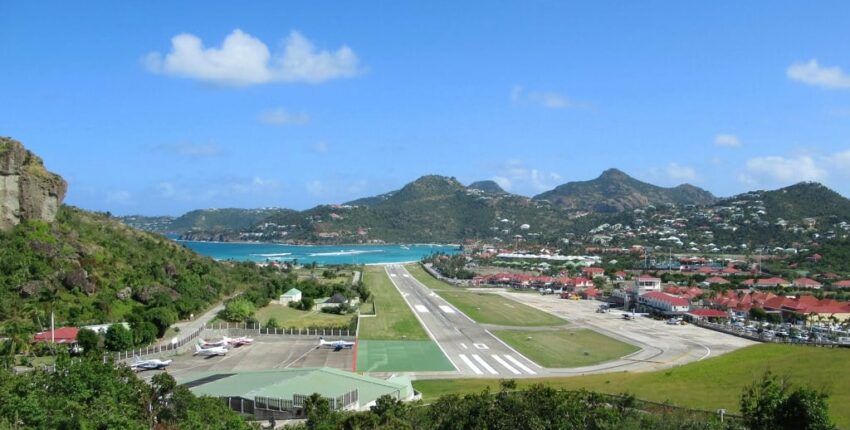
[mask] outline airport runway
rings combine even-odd
[[[463,377],[511,378],[547,376],[548,371],[534,363],[503,343],[489,332],[418,281],[401,265],[386,265],[386,271],[391,280],[431,337]],[[444,372],[441,377],[448,377]]]

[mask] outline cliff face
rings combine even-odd
[[[0,137],[0,231],[7,231],[24,220],[36,219],[52,222],[65,196],[67,189],[67,184],[60,176],[45,170],[41,158],[29,151],[18,141],[8,138]]]

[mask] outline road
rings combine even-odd
[[[503,343],[489,332],[418,281],[402,265],[386,265],[385,269],[391,280],[430,336],[456,368],[459,376],[470,377],[507,378],[546,376],[548,372]]]

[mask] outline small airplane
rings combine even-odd
[[[249,345],[253,343],[255,339],[245,336],[234,338],[223,337],[229,346],[239,347],[245,345]]]
[[[350,349],[354,346],[355,342],[351,342],[342,340],[332,341],[325,341],[323,337],[320,337],[320,342],[319,347],[323,347],[330,348],[334,349],[334,351],[338,351],[344,349]]]
[[[130,366],[131,369],[136,371],[155,370],[163,369],[167,367],[171,364],[173,360],[163,360],[157,359],[141,360],[137,355],[134,362]]]
[[[207,347],[203,346],[200,340],[195,346],[195,353],[192,355],[213,356],[222,356],[227,354],[227,349],[223,346],[217,346]]]
[[[229,338],[225,336],[221,340],[215,341],[208,341],[199,338],[199,343],[203,348],[224,347],[228,345]]]

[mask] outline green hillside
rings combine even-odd
[[[62,206],[54,223],[32,220],[21,223],[12,230],[0,233],[0,327],[14,321],[30,330],[39,330],[47,326],[50,307],[54,308],[58,325],[75,325],[116,321],[148,322],[156,326],[159,335],[175,320],[200,311],[227,295],[248,285],[257,285],[272,276],[250,264],[226,265],[196,254],[161,236],[133,229],[108,216]]]
[[[527,198],[508,194],[490,194],[468,189],[453,178],[432,175],[423,177],[392,193],[365,200],[369,204],[357,206],[321,206],[299,213],[289,213],[271,217],[263,222],[296,226],[288,231],[287,240],[321,241],[336,240],[343,242],[356,242],[374,238],[390,242],[454,242],[467,238],[488,238],[493,236],[495,231],[508,230],[510,234],[530,233],[555,235],[571,223],[565,212],[546,203],[534,202]],[[519,228],[524,224],[531,226],[526,230]]]
[[[588,210],[598,212],[616,212],[653,205],[658,205],[670,203],[677,204],[708,204],[714,201],[714,196],[709,192],[694,186],[686,184],[671,188],[664,188],[637,180],[617,169],[608,169],[595,179],[587,181],[570,182],[559,186],[554,189],[535,196],[534,200],[547,200],[555,204],[569,209]]]

